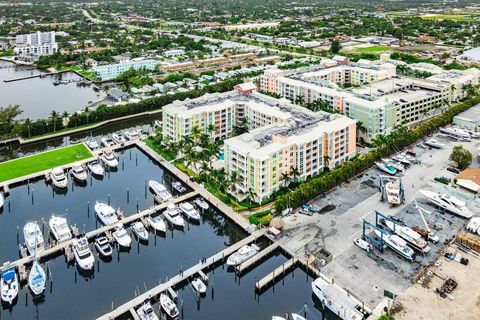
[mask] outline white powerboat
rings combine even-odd
[[[410,154],[406,152],[403,152],[399,155],[402,157],[406,160],[410,162],[410,163],[416,160],[416,158]]]
[[[147,231],[142,223],[143,222],[137,221],[131,225],[132,232],[137,236],[139,240],[144,241],[148,241],[149,237],[148,231]]]
[[[87,168],[89,169],[91,173],[97,176],[103,176],[104,174],[104,169],[102,165],[96,160],[93,161],[87,164]]]
[[[68,181],[68,180],[65,174],[64,173],[63,169],[59,168],[54,168],[50,173],[50,177],[52,182],[55,187],[60,188],[62,189],[67,187]]]
[[[168,191],[164,185],[154,180],[151,180],[148,182],[149,186],[154,193],[155,195],[159,196],[163,203],[164,202],[171,200],[173,198],[170,192],[168,192]]]
[[[380,162],[375,162],[375,163],[380,170],[392,175],[395,175],[397,171],[393,166]]]
[[[443,127],[438,130],[441,132],[456,138],[471,139],[471,136],[469,132],[465,130],[459,128],[451,127]]]
[[[23,229],[25,244],[27,248],[30,255],[35,255],[35,253],[39,253],[43,251],[45,247],[44,242],[43,236],[39,226],[36,222],[29,222],[25,224]]]
[[[115,143],[119,144],[124,143],[127,141],[123,134],[119,133],[115,133],[113,134],[112,135],[112,139]]]
[[[4,195],[1,191],[0,193],[0,209],[3,207],[4,203]]]
[[[412,248],[424,253],[428,253],[431,249],[428,245],[427,241],[419,234],[410,228],[408,227],[395,224],[392,221],[386,220],[385,225],[393,232],[402,238],[410,244]]]
[[[99,148],[99,145],[97,139],[93,137],[89,137],[91,138],[88,138],[85,142],[86,145],[92,150]]]
[[[258,253],[260,249],[257,245],[253,244],[251,245],[245,245],[242,247],[237,251],[228,257],[227,261],[227,265],[230,266],[236,266],[240,264],[249,259]]]
[[[1,299],[4,302],[11,305],[18,294],[19,289],[18,278],[16,271],[14,267],[7,269],[3,271],[1,277],[2,277],[0,285]]]
[[[396,169],[397,171],[402,172],[406,169],[405,168],[401,163],[397,161],[393,161],[392,159],[382,159],[383,163],[388,167],[390,166]]]
[[[431,203],[454,214],[467,219],[472,218],[473,214],[467,207],[465,202],[459,200],[452,196],[445,194],[438,193],[426,190],[420,190],[420,193],[426,197]]]
[[[148,301],[147,301],[140,307],[136,310],[136,312],[140,320],[159,320],[158,316],[156,315],[154,310],[150,302]]]
[[[167,315],[173,318],[177,317],[179,314],[179,312],[177,307],[175,304],[166,294],[162,293],[160,296],[160,303],[163,309]]]
[[[112,255],[113,251],[111,246],[108,240],[105,236],[101,236],[95,239],[95,247],[98,253],[104,257],[108,257]]]
[[[353,240],[354,244],[361,248],[363,250],[370,252],[371,249],[371,245],[366,241],[360,238],[357,238]]]
[[[37,296],[42,294],[44,292],[46,285],[46,274],[42,266],[36,261],[34,261],[28,277],[28,283],[29,287],[33,293],[33,294]]]
[[[123,247],[127,248],[131,246],[132,239],[123,226],[124,225],[119,225],[116,229],[112,234],[113,237],[121,247]]]
[[[119,220],[116,213],[115,209],[107,204],[103,202],[96,202],[94,209],[100,221],[105,225],[111,225],[117,223]]]
[[[67,219],[63,217],[52,214],[50,219],[49,220],[49,227],[55,239],[58,243],[64,242],[71,239],[72,238],[72,234],[67,222]]]
[[[198,198],[194,200],[194,203],[200,208],[204,210],[208,210],[209,209],[209,205],[208,202],[201,198]]]
[[[400,188],[399,184],[394,181],[390,181],[385,184],[385,190],[387,198],[387,201],[392,204],[400,204],[401,202],[400,192]]]
[[[207,288],[203,281],[199,278],[194,278],[196,279],[192,280],[191,284],[195,291],[199,293],[200,294],[205,294],[207,289]]]
[[[164,221],[159,214],[156,216],[148,216],[146,219],[147,221],[154,230],[157,231],[162,232],[166,232],[166,225]]]
[[[182,193],[186,191],[187,189],[179,182],[172,182],[171,185],[173,189],[179,193]]]
[[[113,139],[112,139],[108,137],[105,137],[101,138],[101,145],[104,147],[108,148],[114,145],[114,143]]]
[[[115,153],[112,151],[107,149],[107,150],[104,151],[100,157],[100,158],[104,164],[111,168],[116,168],[118,165],[118,160],[116,157]]]
[[[480,225],[480,217],[473,217],[469,222],[466,227],[466,231],[467,230],[473,233],[477,233],[479,231]]]
[[[124,136],[129,140],[136,140],[140,138],[142,133],[142,130],[136,129],[131,129],[133,130],[128,130],[124,132]]]
[[[435,139],[429,139],[425,141],[424,144],[433,148],[439,149],[443,149],[445,146],[445,144],[441,143]]]
[[[75,179],[82,182],[87,180],[88,177],[85,169],[82,165],[76,164],[74,164],[70,170],[70,175]]]
[[[411,163],[411,161],[409,160],[401,154],[399,154],[393,157],[392,158],[392,159],[401,163],[405,165],[410,165]]]
[[[313,293],[320,301],[323,307],[329,309],[341,319],[344,320],[360,320],[364,318],[364,314],[360,311],[362,310],[360,303],[336,284],[331,284],[322,278],[318,278],[312,282],[312,289]]]
[[[95,261],[92,253],[90,249],[88,241],[86,237],[82,237],[74,240],[73,245],[73,251],[77,265],[82,269],[86,271],[93,270]]]
[[[173,225],[177,226],[178,227],[183,227],[184,225],[184,220],[180,214],[179,209],[173,204],[169,204],[164,212],[164,215],[167,220],[168,221]]]
[[[406,241],[394,234],[390,235],[390,234],[383,233],[379,230],[375,230],[375,234],[376,233],[378,237],[383,238],[383,240],[388,247],[389,247],[394,251],[399,254],[403,257],[408,260],[413,261],[415,257],[415,255],[414,250],[407,246],[407,245]]]
[[[184,203],[180,203],[179,206],[180,210],[185,214],[187,218],[195,221],[199,221],[201,217],[197,210],[193,207],[191,203],[187,202],[182,202]]]

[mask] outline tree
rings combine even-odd
[[[52,111],[50,114],[50,118],[52,122],[53,126],[53,132],[56,132],[57,124],[59,117],[59,113],[55,111]]]
[[[10,105],[6,107],[0,107],[0,136],[12,134],[13,126],[16,121],[15,118],[20,115],[23,111],[21,110],[19,105]]]
[[[330,50],[333,54],[337,54],[341,49],[341,45],[339,41],[335,39],[335,40],[332,41]]]
[[[283,181],[285,189],[287,187],[291,179],[290,176],[291,175],[287,172],[283,172],[281,175],[281,181]]]
[[[290,169],[290,176],[294,177],[293,178],[294,183],[297,183],[298,178],[300,177],[300,173],[297,167],[292,166]]]
[[[470,166],[472,162],[473,158],[472,153],[461,146],[455,146],[449,158],[449,160],[455,162],[457,165],[458,169],[463,170]]]

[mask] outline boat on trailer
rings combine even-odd
[[[434,192],[427,190],[420,190],[420,193],[428,199],[430,203],[447,211],[463,218],[470,219],[473,215],[472,211],[466,206],[466,203],[450,195]]]

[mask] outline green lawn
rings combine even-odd
[[[373,46],[357,48],[354,50],[360,53],[378,53],[382,52],[391,51],[391,48],[388,46],[377,45],[373,45]]]
[[[466,22],[475,21],[475,20],[474,16],[470,15],[454,14],[436,14],[432,15],[420,16],[422,19],[429,20],[448,20],[460,22]]]
[[[21,158],[5,162],[0,163],[0,182],[5,181],[30,174],[82,160],[83,160],[93,156],[86,146],[82,144],[80,144],[45,152],[31,156]]]

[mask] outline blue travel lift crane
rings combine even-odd
[[[390,217],[386,216],[378,211],[375,211],[375,225],[363,219],[363,239],[377,246],[378,249],[383,253],[385,246],[385,242],[383,238],[384,235],[388,235],[392,234],[391,232],[382,226],[382,220],[387,220],[392,222],[394,226],[394,231],[398,224],[400,223]],[[378,240],[378,236],[375,232],[375,235],[371,235],[372,231],[376,230],[380,232],[380,237]]]
[[[405,202],[405,190],[402,181],[400,177],[387,176],[383,175],[379,175],[379,181],[380,179],[379,186],[379,190],[381,193],[381,201],[383,202],[387,200],[387,197],[385,187],[386,183],[393,180],[398,180],[400,191],[400,200],[402,204]]]

